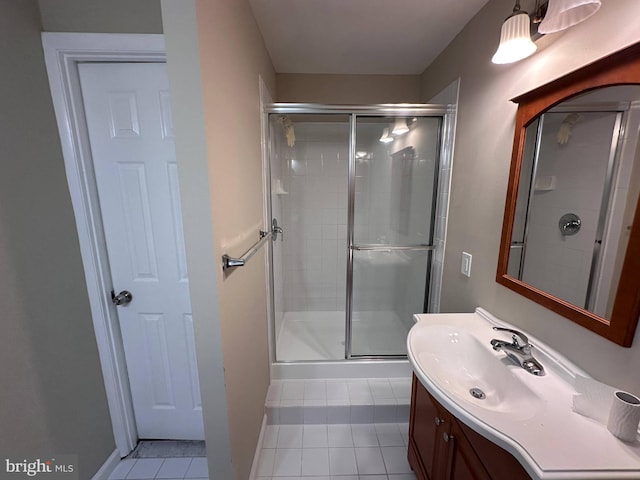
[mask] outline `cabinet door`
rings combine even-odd
[[[453,420],[449,429],[449,433],[445,432],[442,437],[443,445],[446,445],[446,456],[447,474],[443,477],[449,480],[492,480],[484,467],[480,459],[471,445],[466,438],[457,421]]]
[[[493,480],[531,480],[531,478],[521,464],[508,452],[490,441],[459,421],[457,426],[462,430],[467,441],[471,443],[475,452],[482,460],[485,468]]]
[[[414,375],[413,382],[410,429],[410,446],[409,459],[419,480],[532,480],[525,470],[512,455],[457,420],[427,392]]]
[[[449,414],[436,407],[427,391],[414,376],[413,383],[412,416],[410,431],[411,438],[414,442],[422,464],[429,479],[436,480],[442,477],[443,472],[438,472],[438,467],[442,464],[441,457],[442,453],[441,436],[450,422],[445,420],[449,418]]]

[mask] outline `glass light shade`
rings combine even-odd
[[[397,136],[402,135],[408,132],[409,130],[408,126],[407,125],[406,119],[402,118],[396,118],[394,124],[393,130],[392,131],[392,135],[396,135]]]
[[[560,31],[582,22],[597,12],[601,6],[601,0],[549,0],[548,7],[545,17],[538,27],[538,32],[544,34],[548,34]]]
[[[506,19],[502,26],[499,47],[492,58],[492,62],[496,64],[504,64],[516,62],[533,54],[537,48],[531,39],[530,26],[530,20],[527,12],[518,12]]]
[[[380,142],[384,143],[388,143],[394,141],[393,137],[389,135],[389,128],[384,128],[383,133],[379,140]]]

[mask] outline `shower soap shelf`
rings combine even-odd
[[[278,179],[275,182],[274,187],[272,190],[272,194],[281,195],[286,195],[289,193],[283,189],[282,180]]]
[[[556,186],[556,176],[541,176],[536,179],[534,186],[534,191],[550,191],[555,190]]]

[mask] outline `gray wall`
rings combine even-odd
[[[640,3],[636,0],[619,0],[615,2],[603,2],[601,10],[588,20],[566,31],[545,37],[538,42],[539,49],[536,54],[518,63],[509,65],[493,65],[490,60],[497,46],[501,23],[513,8],[513,0],[491,0],[423,74],[423,99],[427,100],[460,76],[460,90],[451,193],[451,199],[443,284],[442,312],[468,312],[479,306],[527,330],[568,357],[597,378],[624,389],[640,394],[640,376],[628,366],[640,364],[640,328],[632,348],[624,349],[495,283],[499,244],[515,121],[516,107],[509,99],[633,43],[640,41],[640,31],[629,23],[628,19],[640,17]],[[461,251],[473,253],[472,276],[468,279],[460,274]]]
[[[0,63],[5,66],[0,77],[0,139],[1,144],[0,205],[0,383],[2,390],[0,397],[0,452],[28,456],[66,453],[79,454],[81,479],[90,478],[115,448],[87,295],[76,230],[45,68],[40,37],[41,25],[35,0],[0,0]]]
[[[38,0],[44,31],[61,32],[123,33],[163,33],[160,0]]]
[[[339,75],[317,74],[286,74],[278,73],[277,78],[277,102],[288,102],[338,104],[412,103],[420,102],[421,79],[420,75]]]

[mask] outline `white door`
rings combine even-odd
[[[131,302],[117,307],[139,437],[159,439],[204,439],[203,425],[189,294],[166,64],[161,63],[79,64],[80,78],[112,279],[116,295],[124,290],[132,294]]]

